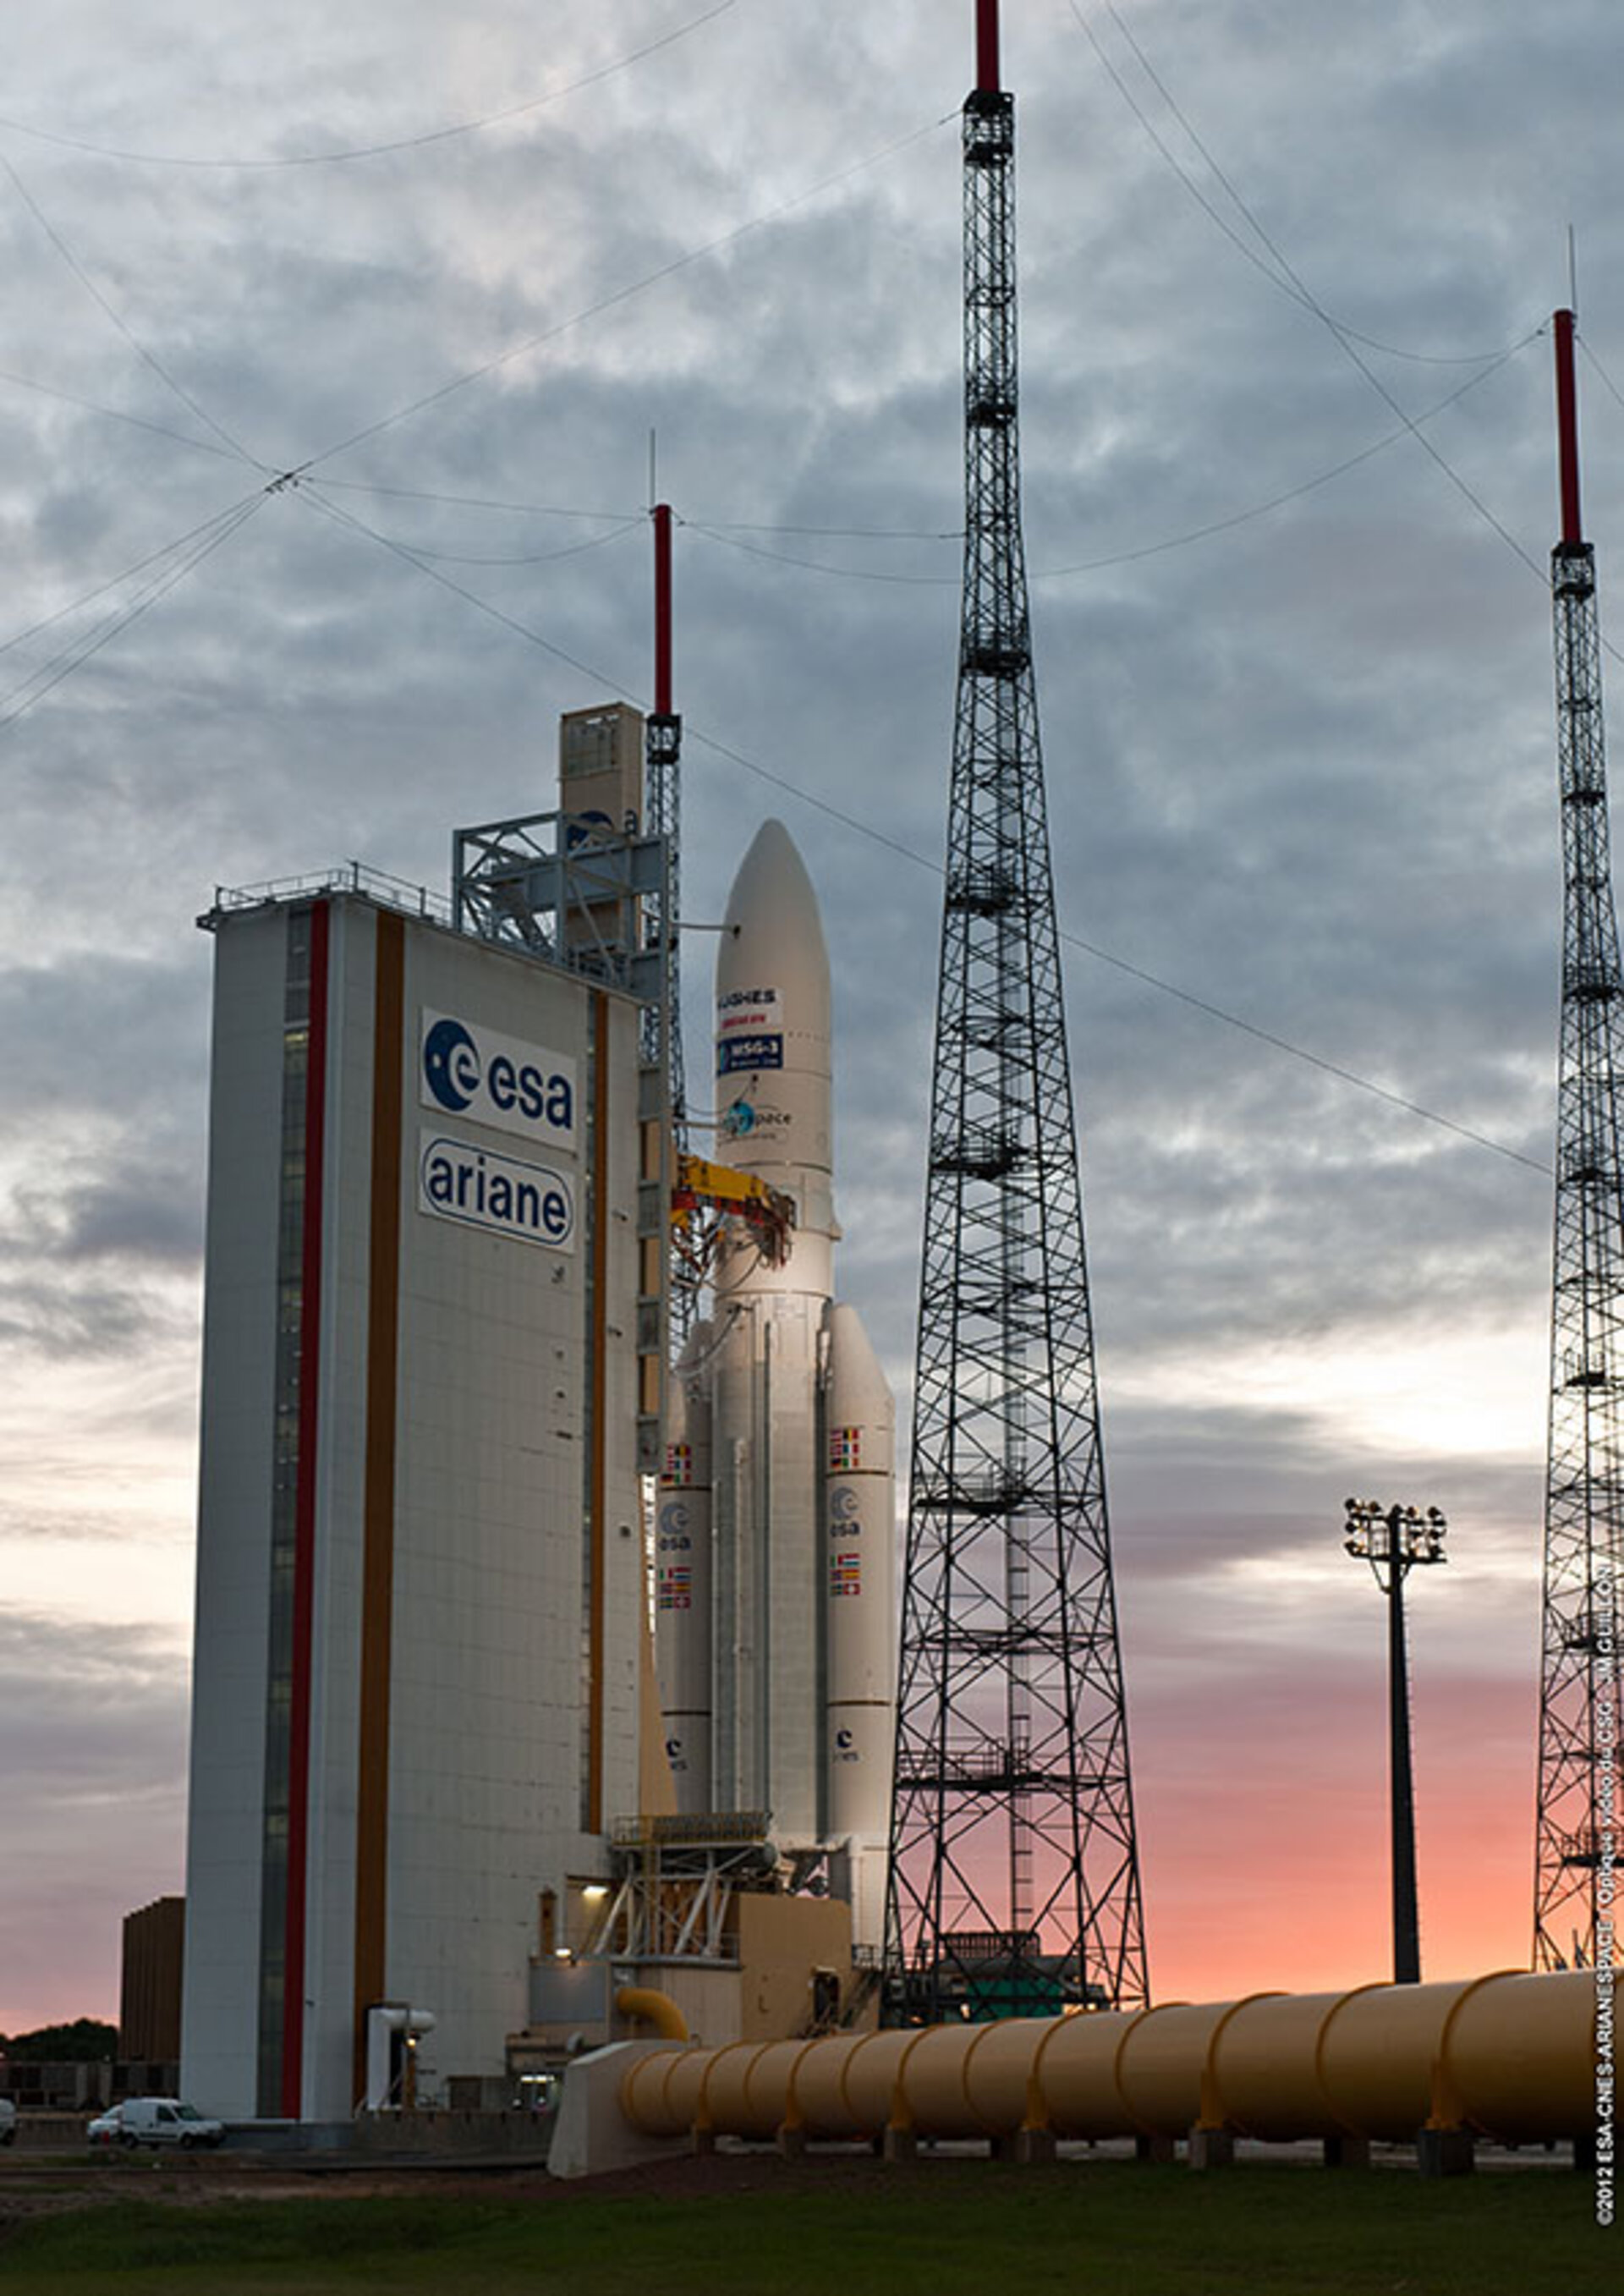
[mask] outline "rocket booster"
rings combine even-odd
[[[824,1398],[824,1590],[826,1833],[851,1842],[854,1939],[865,1942],[882,1942],[894,1734],[894,1656],[896,1642],[893,1397],[855,1308],[841,1302],[829,1310]]]
[[[715,1049],[718,1160],[755,1175],[791,1197],[796,1219],[786,1259],[770,1267],[744,1232],[726,1235],[717,1266],[713,1313],[720,1335],[713,1386],[718,1584],[716,1790],[732,1808],[768,1809],[779,1837],[807,1844],[821,1839],[817,1417],[820,1341],[833,1283],[833,1098],[829,968],[816,898],[798,851],[780,822],[764,823],[739,869],[726,907],[716,973]]]
[[[710,1610],[709,1771],[699,1758],[698,1630],[691,1614],[660,1605],[659,1620],[668,1738],[681,1742],[680,1807],[768,1810],[780,1845],[799,1849],[851,1846],[856,1936],[878,1944],[890,1798],[895,1570],[891,1397],[854,1309],[833,1303],[833,1248],[840,1237],[833,1195],[833,1092],[829,967],[815,892],[783,824],[768,820],[742,862],[727,906],[716,977],[716,1160],[758,1177],[792,1201],[795,1221],[786,1258],[770,1266],[741,1223],[729,1223],[718,1259],[709,1332],[679,1374],[690,1476],[699,1476],[698,1411],[709,1411]],[[681,1495],[696,1539],[698,1480],[662,1485],[661,1505]],[[693,1600],[699,1600],[698,1553],[685,1559]]]
[[[667,1754],[681,1810],[699,1810],[711,1808],[712,1637],[711,1405],[698,1370],[711,1348],[712,1326],[702,1320],[694,1325],[671,1381],[656,1513],[656,1644]]]

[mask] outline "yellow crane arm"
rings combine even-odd
[[[696,1211],[706,1210],[742,1218],[769,1264],[779,1265],[788,1257],[790,1235],[795,1223],[792,1200],[756,1176],[685,1152],[679,1155],[671,1203],[674,1223],[683,1226]]]

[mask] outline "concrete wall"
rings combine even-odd
[[[851,1957],[851,1908],[835,1898],[741,1894],[735,1900],[739,1958],[743,1974],[740,2039],[786,2038],[807,2030],[812,2009],[812,1980],[817,1968],[833,1969],[849,1984]]]
[[[261,1884],[277,1304],[276,1286],[288,912],[252,912],[216,937],[202,1354],[202,1401],[187,1863],[190,1930],[185,1956],[182,2044],[183,2081],[200,2107],[239,2118],[256,2110]]]
[[[185,1898],[168,1895],[126,1916],[123,1925],[119,2047],[123,2060],[175,2061],[179,2059],[185,1913]]]

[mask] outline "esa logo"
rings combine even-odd
[[[493,1128],[569,1149],[575,1146],[575,1064],[567,1058],[484,1029],[477,1030],[462,1020],[425,1011],[422,1017],[420,1096],[423,1103]]]
[[[482,1072],[477,1049],[470,1033],[461,1021],[443,1018],[433,1024],[426,1037],[423,1050],[424,1078],[440,1105],[454,1112],[464,1111],[480,1085]]]
[[[860,1761],[861,1758],[856,1747],[854,1732],[846,1728],[840,1728],[834,1734],[835,1760],[845,1763]]]

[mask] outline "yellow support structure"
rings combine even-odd
[[[685,1229],[695,1212],[703,1209],[743,1218],[769,1264],[779,1265],[787,1257],[790,1234],[794,1225],[793,1201],[755,1175],[684,1152],[677,1158],[677,1176],[672,1196],[673,1226]]]

